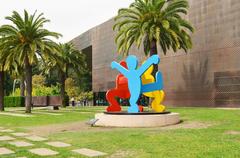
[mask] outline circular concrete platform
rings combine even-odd
[[[99,113],[95,114],[95,121],[96,119],[95,125],[98,126],[117,127],[157,127],[171,125],[176,124],[180,122],[179,114],[177,113],[164,112],[162,113],[150,113],[146,112],[142,113],[127,113],[122,112],[118,113]]]

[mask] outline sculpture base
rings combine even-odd
[[[137,113],[117,112],[107,112],[103,113],[99,113],[95,114],[95,120],[97,120],[95,123],[96,126],[115,127],[158,127],[163,126],[172,125],[176,124],[180,122],[179,114],[177,113],[164,112],[160,113],[148,112]]]

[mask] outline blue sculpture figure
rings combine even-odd
[[[161,72],[157,72],[155,76],[156,81],[157,82],[153,83],[142,85],[141,89],[141,93],[152,92],[152,91],[161,90],[163,89],[163,81],[162,74]]]
[[[138,63],[137,57],[133,55],[131,55],[127,57],[126,61],[128,69],[125,68],[115,61],[111,63],[111,65],[112,69],[116,69],[125,76],[128,80],[128,86],[131,96],[129,101],[130,103],[130,107],[128,108],[128,112],[131,113],[137,113],[139,110],[137,103],[139,97],[142,92],[141,91],[142,89],[145,91],[151,91],[151,88],[156,86],[154,86],[154,84],[145,85],[144,84],[145,88],[142,88],[141,78],[142,74],[153,64],[157,64],[161,61],[160,60],[157,54],[152,56],[143,63],[140,68],[137,69]]]

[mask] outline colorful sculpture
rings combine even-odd
[[[121,107],[119,103],[118,102],[116,97],[123,99],[127,99],[130,98],[130,93],[128,89],[128,81],[126,77],[125,78],[123,74],[118,74],[120,75],[117,75],[115,83],[116,83],[116,87],[113,89],[109,90],[106,94],[106,98],[108,101],[110,105],[111,106],[108,106],[106,110],[109,112],[119,112],[121,111]],[[127,69],[127,65],[125,61],[121,61],[120,64],[122,66]]]
[[[161,104],[165,96],[164,91],[162,90],[154,90],[156,91],[148,92],[143,93],[144,95],[148,97],[153,98],[151,105],[152,109],[156,112],[163,112],[165,110],[165,106]],[[153,66],[150,66],[147,71],[143,74],[141,78],[142,78],[142,82],[143,86],[146,85],[153,83],[155,83],[155,78],[152,76]],[[157,83],[162,83],[162,78],[162,76],[160,72],[157,72],[156,75],[156,80],[158,80]],[[162,84],[157,88],[162,89]]]
[[[146,62],[142,64],[140,68],[137,69],[138,63],[136,56],[131,55],[127,57],[126,61],[128,69],[116,62],[112,62],[111,67],[114,69],[116,69],[128,79],[128,87],[130,94],[130,107],[128,108],[128,112],[133,113],[137,113],[139,110],[137,103],[137,101],[141,93],[150,92],[157,90],[160,90],[162,87],[157,86],[159,85],[162,86],[161,79],[160,82],[157,78],[156,83],[153,83],[142,85],[141,78],[142,74],[153,64],[157,64],[160,62],[160,58],[156,55],[151,56]],[[161,73],[156,73],[159,74]]]

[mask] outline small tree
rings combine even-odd
[[[45,77],[42,75],[34,75],[32,78],[32,80],[33,88],[37,88],[45,85]]]
[[[77,97],[78,91],[77,87],[76,87],[73,79],[71,78],[67,78],[65,82],[65,87],[67,94],[70,98],[74,97],[75,99]]]
[[[88,100],[93,100],[93,91],[89,91],[87,95]]]

